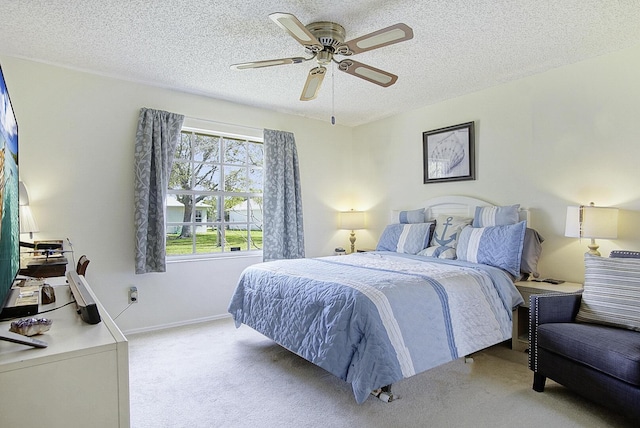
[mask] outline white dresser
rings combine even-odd
[[[81,280],[97,304],[101,319],[100,323],[93,325],[83,322],[76,312],[75,304],[60,307],[73,299],[63,277],[48,278],[47,282],[55,287],[56,303],[41,306],[41,311],[59,307],[57,310],[36,316],[52,319],[53,323],[49,331],[36,337],[48,343],[48,348],[34,348],[0,340],[0,427],[122,427],[129,427],[129,372],[127,340],[99,302],[86,280],[81,276]],[[9,331],[10,322],[0,322],[0,331]]]

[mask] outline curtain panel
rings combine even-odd
[[[305,256],[304,248],[303,225],[302,202],[297,150],[293,133],[264,129],[265,166],[264,170],[263,213],[263,257],[264,261],[283,259],[301,258]]]
[[[140,112],[135,144],[135,181],[134,185],[135,211],[134,219],[136,247],[135,258],[135,273],[166,272],[165,213],[164,203],[175,150],[180,137],[184,116],[168,112],[142,108]]]

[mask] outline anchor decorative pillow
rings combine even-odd
[[[459,235],[463,228],[471,224],[474,219],[464,217],[449,215],[439,215],[436,219],[436,227],[429,247],[418,253],[420,255],[445,259],[455,259],[457,243]]]

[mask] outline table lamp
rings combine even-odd
[[[364,229],[365,227],[365,212],[361,211],[357,211],[351,210],[352,211],[340,212],[340,224],[339,228],[345,230],[351,230],[350,236],[351,248],[351,253],[355,252],[355,243],[356,239],[355,234],[355,230]]]
[[[569,206],[567,209],[565,232],[565,237],[589,238],[591,241],[588,253],[599,256],[601,255],[598,250],[599,246],[595,244],[595,239],[613,239],[617,238],[618,221],[618,209],[610,207],[596,207],[592,201],[589,206]]]
[[[38,226],[32,214],[31,210],[29,206],[29,199],[28,192],[25,185],[22,181],[19,181],[19,209],[20,229],[20,233],[30,233],[30,239],[33,239],[33,232],[39,232]]]

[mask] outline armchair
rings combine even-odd
[[[630,259],[612,259],[590,256],[585,256],[586,271],[584,293],[533,295],[530,299],[530,343],[529,368],[534,372],[533,389],[543,393],[547,377],[592,401],[599,403],[636,421],[640,421],[640,334],[637,323],[640,305],[640,260]],[[624,317],[611,312],[613,307],[622,312]],[[602,309],[600,299],[604,299],[606,309]]]

